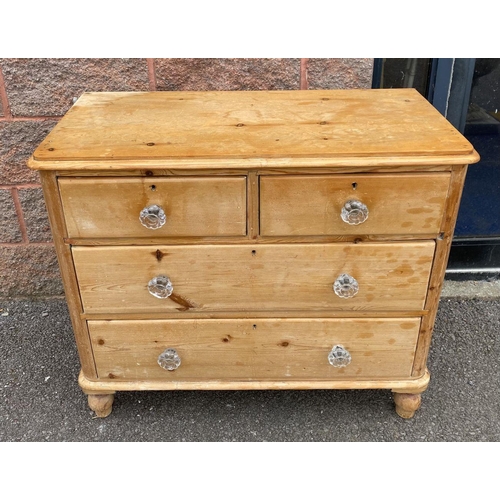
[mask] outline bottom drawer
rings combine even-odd
[[[348,319],[325,319],[161,320],[134,321],[130,320],[88,321],[98,374],[100,379],[201,381],[216,380],[251,381],[282,380],[379,379],[410,377],[421,318]],[[175,349],[181,365],[171,371],[158,365],[158,357],[168,348]],[[350,362],[341,368],[330,364],[329,355],[337,344],[343,347],[337,353],[350,355]]]

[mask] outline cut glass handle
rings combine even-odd
[[[368,209],[366,205],[359,201],[353,200],[348,200],[342,208],[341,213],[341,217],[343,221],[350,225],[357,225],[362,223],[366,221],[369,213]]]
[[[153,278],[149,281],[148,286],[148,290],[150,294],[158,298],[163,299],[168,298],[173,292],[173,286],[170,280],[167,276],[161,275]]]
[[[168,348],[160,354],[158,358],[158,363],[160,367],[166,370],[171,371],[176,370],[181,364],[181,359],[176,350],[172,348]]]
[[[338,368],[346,366],[350,364],[351,360],[351,356],[349,352],[341,345],[335,345],[330,352],[328,356],[328,360],[331,365]]]
[[[150,205],[152,206],[145,207],[140,213],[139,219],[142,225],[149,229],[153,230],[158,229],[163,226],[166,222],[166,215],[164,211],[160,206],[156,205]]]
[[[347,274],[341,274],[336,280],[333,285],[333,289],[336,295],[342,298],[346,298],[347,299],[353,297],[358,293],[359,289],[359,285],[356,279],[351,276]]]

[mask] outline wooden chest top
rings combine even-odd
[[[445,118],[414,89],[381,89],[376,90],[239,91],[211,92],[135,92],[85,93],[34,152],[30,167],[42,170],[52,170],[73,168],[68,162],[80,162],[75,168],[98,170],[125,168],[135,161],[155,162],[160,167],[162,161],[182,163],[183,167],[211,167],[280,166],[285,158],[291,165],[332,166],[348,164],[351,157],[359,166],[378,164],[464,164],[478,161],[473,147]]]

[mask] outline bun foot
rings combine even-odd
[[[416,411],[420,407],[421,403],[421,394],[394,393],[395,408],[398,415],[405,419],[409,419],[413,417]]]
[[[114,399],[114,394],[89,394],[88,397],[88,404],[90,409],[94,411],[97,417],[102,418],[109,416],[111,412]]]

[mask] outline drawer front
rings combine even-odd
[[[357,311],[374,310],[395,311],[400,310],[415,311],[423,308],[434,251],[434,241],[405,243],[370,243],[235,245],[146,246],[130,247],[72,247],[74,261],[85,312],[98,312],[155,312],[183,310],[199,311],[306,310],[342,310]],[[167,298],[157,298],[148,291],[148,282],[159,275],[168,277],[173,287],[173,293]],[[334,283],[343,274],[351,275],[358,283],[357,294],[349,298],[340,297],[334,291]],[[346,293],[354,292],[355,282],[351,287],[341,279]]]
[[[353,234],[358,235],[436,234],[440,231],[450,179],[450,173],[428,173],[426,174],[391,174],[291,176],[262,176],[260,182],[260,233],[266,236],[294,236],[339,235]],[[358,222],[364,218],[363,211],[353,204],[347,204],[351,201],[361,202],[366,207],[368,217],[362,222]],[[350,223],[343,220],[342,211],[345,206],[344,215]],[[360,218],[355,216],[361,212]]]
[[[281,319],[205,320],[90,321],[88,323],[99,377],[104,379],[143,380],[161,379],[172,380],[295,380],[358,378],[410,377],[420,322],[418,318],[392,319]],[[167,349],[175,349],[181,365],[170,371],[159,366],[158,357]],[[337,344],[350,354],[350,363],[343,367],[331,366],[328,356]]]
[[[138,238],[200,236],[242,236],[246,234],[246,177],[233,177],[159,178],[96,178],[82,179],[60,178],[59,185],[68,235],[72,238]],[[140,220],[141,210],[154,205],[160,206],[165,215],[164,224],[158,228],[145,227]],[[153,223],[162,217],[153,218]]]

